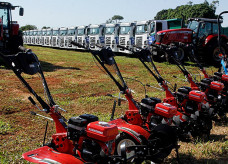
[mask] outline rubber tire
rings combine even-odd
[[[185,58],[186,54],[185,56],[185,52],[184,49],[183,49],[179,47],[177,51],[178,53],[178,57],[176,59],[181,62],[183,62]],[[167,62],[171,63],[175,63],[171,57],[170,59],[169,53],[168,55],[167,52],[165,57]],[[176,51],[172,52],[173,53]],[[175,55],[174,57],[176,57]]]
[[[133,142],[131,143],[135,145],[139,145],[141,144],[137,142],[134,138],[127,134],[123,132],[121,133],[119,133],[116,138],[115,143],[116,144],[115,149],[115,154],[121,156],[120,151],[120,149],[118,152],[118,148],[121,144],[122,143],[127,140],[130,140],[128,141]],[[126,145],[127,147],[127,144]]]
[[[221,61],[221,57],[218,56],[220,51],[219,52],[219,47],[217,43],[218,42],[211,42],[209,46],[208,44],[208,51],[207,51],[210,57],[210,64],[214,65],[214,66],[218,67],[222,64],[220,63]],[[224,43],[221,43],[221,47],[225,52],[226,54],[227,52],[227,51],[225,47],[224,48]],[[205,60],[207,57],[209,56],[205,56]]]

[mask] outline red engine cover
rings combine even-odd
[[[158,39],[158,42],[157,40],[156,44],[169,44],[174,42],[191,43],[192,41],[192,37],[193,31],[190,29],[184,28],[186,29],[182,28],[184,29],[175,29],[165,30],[157,32],[157,34],[158,38],[162,37],[162,39]]]
[[[174,117],[172,116],[176,115],[177,111],[177,108],[176,107],[171,105],[167,103],[158,103],[157,105],[156,103],[155,109],[155,113],[164,117],[169,118]]]
[[[117,134],[118,134],[118,129],[116,125],[110,123],[98,121],[94,121],[96,122],[92,122],[87,125],[87,130],[86,128],[87,135],[88,137],[96,139],[103,142],[107,142],[108,141],[113,140],[115,139]]]
[[[189,92],[189,99],[197,102],[202,102],[205,98],[206,97],[205,93],[197,90],[193,90]]]
[[[222,91],[224,87],[224,84],[220,82],[216,81],[212,81],[210,85],[210,88],[218,91]]]
[[[228,75],[224,75],[226,74],[222,75],[222,81],[224,81],[228,82]]]

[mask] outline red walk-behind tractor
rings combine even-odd
[[[15,10],[16,7],[19,7],[19,15],[22,16],[23,16],[24,9],[22,7],[18,6],[14,6],[11,4],[7,2],[0,2],[0,51],[4,53],[5,54],[13,54],[18,52],[18,47],[23,44],[22,34],[19,31],[19,25],[16,21],[12,21],[12,10]]]

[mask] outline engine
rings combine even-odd
[[[192,89],[190,87],[184,86],[180,88],[179,88],[176,94],[177,98],[177,99],[181,104],[186,98],[187,100],[188,96],[189,93]]]
[[[118,129],[117,126],[109,123],[105,122],[98,121],[98,117],[93,115],[87,114],[83,114],[85,115],[81,115],[78,117],[73,117],[69,119],[68,124],[67,138],[75,142],[75,150],[78,155],[84,160],[88,162],[95,162],[95,161],[99,163],[109,155],[114,153],[115,143],[114,141],[118,133]]]

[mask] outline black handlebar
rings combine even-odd
[[[71,45],[72,44],[81,48],[87,48],[85,46],[74,41],[71,41]]]
[[[118,45],[116,46],[119,48],[121,48],[127,50],[132,51],[132,50],[124,46]]]
[[[18,49],[23,52],[30,52],[31,50],[32,49],[28,49],[22,46],[19,46]]]

